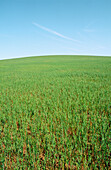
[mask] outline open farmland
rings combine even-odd
[[[33,57],[17,59],[4,60],[0,61],[0,115],[1,123],[0,121],[1,141],[1,168],[4,169],[48,169],[101,169],[110,169],[110,154],[111,150],[110,139],[110,124],[111,102],[111,57],[81,56],[42,56],[40,57]]]

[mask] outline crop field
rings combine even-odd
[[[111,138],[110,131],[110,127],[111,119],[110,115],[111,111],[111,57],[85,56],[42,56],[40,57],[30,57],[17,59],[3,60],[0,61],[0,128],[1,165],[0,163],[1,169],[21,169],[48,170],[58,169],[65,170],[72,169],[70,170],[87,169],[110,169]]]

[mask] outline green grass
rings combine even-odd
[[[7,169],[65,169],[108,169],[110,166],[110,154],[111,150],[110,139],[110,129],[111,97],[111,57],[85,56],[43,56],[41,57],[33,57],[17,59],[3,60],[0,61],[0,117],[1,121],[0,125],[1,137],[1,169]]]

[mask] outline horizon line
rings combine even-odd
[[[42,57],[49,56],[92,56],[97,57],[95,56],[100,57],[111,57],[111,55],[104,55],[90,54],[45,54],[41,55],[34,55],[24,56],[20,56],[9,58],[4,58],[0,59],[0,61],[3,60],[17,59],[27,58],[36,57],[40,57],[44,56]]]

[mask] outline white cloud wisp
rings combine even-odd
[[[42,29],[55,35],[64,39],[76,42],[81,43],[80,41],[74,39],[63,35],[55,31],[45,27],[41,25],[34,22],[33,21],[33,25],[34,25]]]

